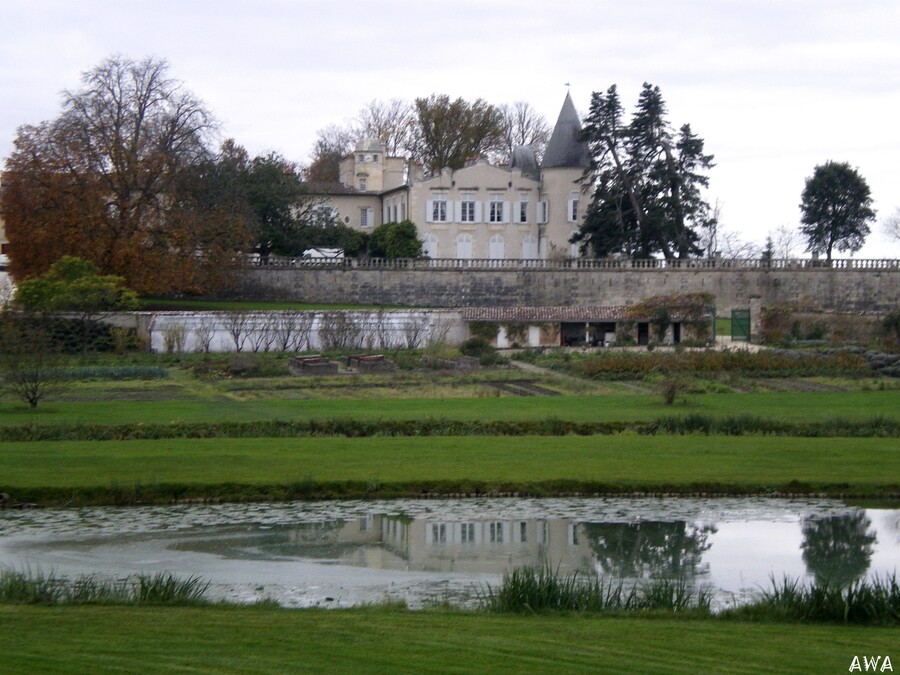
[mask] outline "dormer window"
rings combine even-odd
[[[365,177],[360,177],[359,180],[359,190],[364,192],[367,188],[367,178]]]

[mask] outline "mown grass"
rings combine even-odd
[[[897,630],[890,628],[793,624],[788,631],[781,624],[688,620],[654,617],[598,617],[576,614],[533,616],[414,612],[380,609],[288,611],[270,608],[57,607],[0,606],[0,665],[9,673],[159,672],[322,673],[424,673],[560,673],[708,673],[712,672],[795,673],[846,672],[856,654],[896,654]]]
[[[827,421],[836,418],[860,421],[879,414],[894,419],[900,418],[900,389],[883,391],[743,394],[715,394],[694,396],[673,406],[666,406],[659,395],[454,398],[429,399],[399,398],[353,400],[281,400],[277,398],[240,401],[210,397],[199,400],[148,400],[136,405],[133,400],[71,401],[50,401],[31,411],[20,403],[8,402],[0,406],[0,426],[35,424],[163,424],[175,422],[205,423],[268,420],[352,419],[365,420],[421,420],[426,418],[489,421],[493,420],[518,421],[553,419],[580,422],[650,422],[659,416],[690,415],[732,416],[737,413],[792,422]]]
[[[694,436],[640,436],[626,434],[609,436],[523,437],[428,437],[188,439],[141,441],[5,443],[0,458],[0,491],[11,493],[16,500],[61,503],[127,503],[181,499],[270,499],[326,497],[378,497],[435,494],[514,492],[537,495],[583,493],[785,493],[886,496],[899,493],[900,459],[896,439],[861,439]]]

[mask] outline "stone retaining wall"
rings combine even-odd
[[[654,295],[705,291],[714,294],[717,313],[726,314],[734,308],[767,306],[788,301],[840,312],[887,312],[900,305],[900,261],[832,261],[832,267],[815,266],[808,261],[761,266],[753,261],[697,261],[697,266],[685,261],[623,261],[614,266],[588,266],[582,261],[570,261],[569,265],[552,266],[509,265],[510,261],[455,261],[453,266],[440,264],[424,265],[419,260],[407,265],[380,266],[368,265],[259,266],[245,269],[240,275],[239,292],[248,299],[432,307],[510,306],[597,306],[632,305]]]

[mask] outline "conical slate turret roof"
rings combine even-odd
[[[570,95],[567,95],[543,157],[542,168],[584,168],[589,166],[590,161],[587,143],[578,140],[582,127]]]

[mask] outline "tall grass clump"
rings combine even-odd
[[[138,574],[121,580],[103,580],[90,575],[83,575],[71,580],[51,573],[20,571],[4,568],[0,572],[0,604],[58,605],[63,604],[195,605],[205,603],[203,597],[210,585],[197,577],[182,579],[166,572],[153,575]]]
[[[21,572],[5,568],[0,571],[0,604],[59,604],[64,596],[64,584],[52,574],[46,575],[42,573]]]
[[[681,612],[690,610],[709,613],[712,598],[709,592],[702,589],[696,592],[685,579],[661,579],[632,584],[619,581],[580,578],[577,573],[561,577],[547,565],[539,567],[522,567],[506,573],[498,588],[487,585],[479,598],[481,609],[494,613],[538,614],[552,612],[612,613],[642,611],[658,611]]]
[[[137,575],[132,583],[132,602],[139,604],[157,604],[176,605],[195,604],[201,601],[210,584],[195,576],[184,579],[179,578],[169,573],[163,572],[152,576],[144,575]]]
[[[895,574],[887,577],[876,577],[870,580],[859,580],[846,584],[827,581],[807,584],[785,577],[781,581],[771,580],[771,589],[763,590],[760,600],[726,611],[722,616],[743,619],[850,624],[863,625],[897,625],[900,621],[900,587]]]

